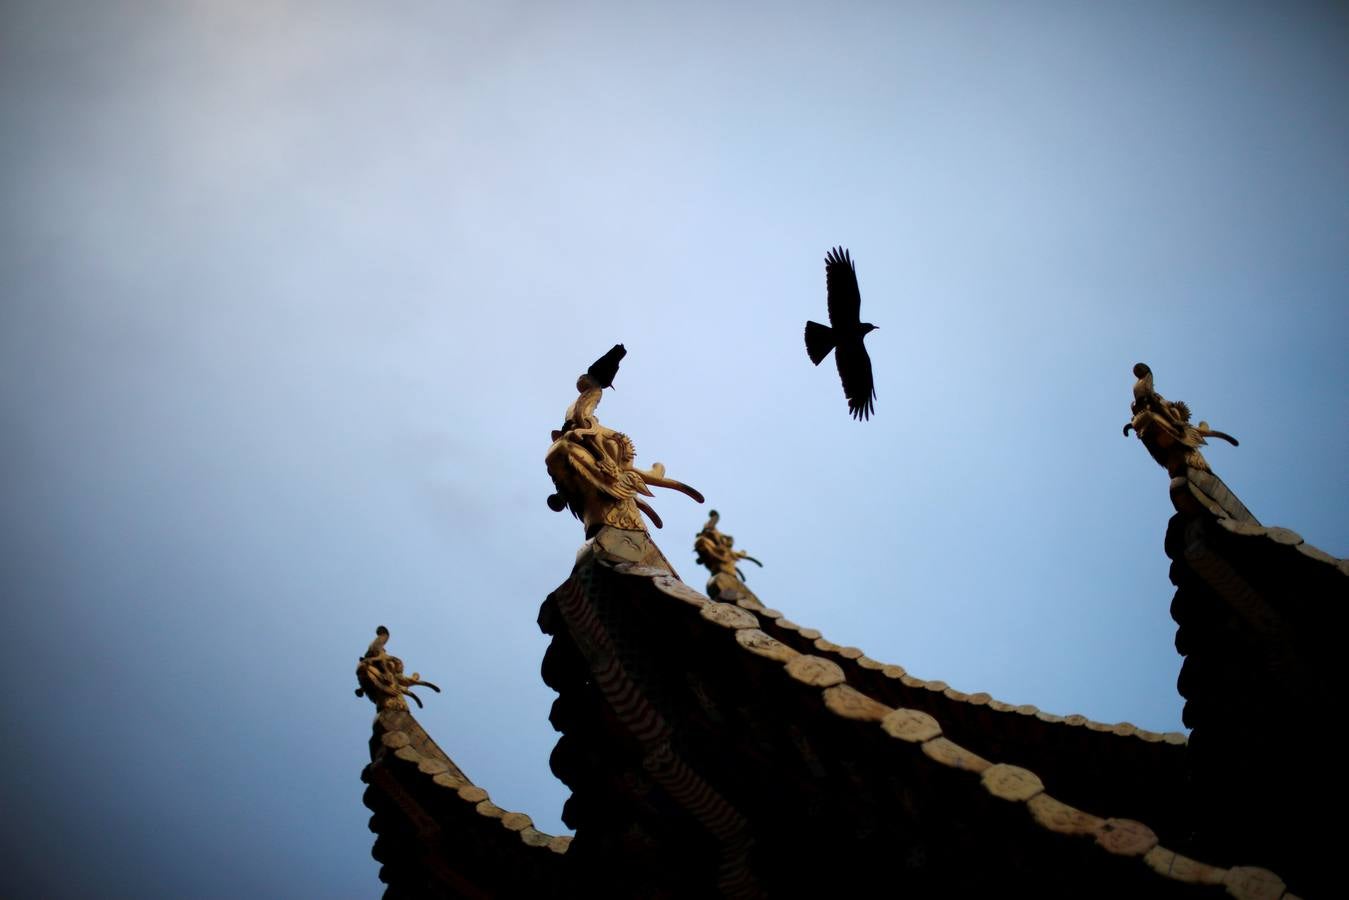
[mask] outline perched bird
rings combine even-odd
[[[627,354],[624,345],[620,343],[615,345],[589,367],[587,374],[596,381],[601,388],[612,388],[613,380],[617,373],[621,359]]]
[[[874,410],[875,391],[870,359],[863,342],[865,336],[878,326],[860,321],[860,295],[854,265],[846,249],[838,246],[826,255],[826,275],[828,310],[831,327],[808,320],[805,327],[806,348],[811,361],[817,366],[834,349],[838,370],[851,415],[858,420],[868,419]]]

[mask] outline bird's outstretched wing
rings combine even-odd
[[[830,250],[826,257],[826,278],[829,316],[831,325],[836,328],[859,324],[860,320],[860,293],[857,281],[854,264],[847,250],[841,247]]]
[[[621,359],[627,354],[624,345],[620,343],[615,345],[607,352],[590,366],[587,373],[598,383],[601,388],[610,388],[617,373]]]
[[[838,370],[851,415],[858,420],[868,419],[874,411],[875,390],[870,358],[861,340],[836,347],[835,356]]]

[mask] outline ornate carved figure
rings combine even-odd
[[[1210,472],[1209,466],[1198,448],[1207,443],[1206,437],[1220,438],[1237,447],[1238,441],[1229,435],[1212,429],[1206,421],[1191,425],[1191,411],[1183,401],[1168,401],[1155,391],[1152,372],[1146,364],[1140,362],[1134,366],[1133,372],[1138,379],[1133,387],[1132,420],[1124,426],[1123,432],[1126,437],[1131,429],[1143,443],[1155,460],[1173,477],[1183,474],[1186,467]]]
[[[737,565],[740,560],[746,560],[762,567],[762,563],[745,552],[732,549],[734,541],[733,537],[718,530],[719,512],[711,509],[707,523],[696,537],[694,548],[698,563],[706,567],[714,576],[723,573],[736,576],[741,582],[745,581],[744,575]]]
[[[440,692],[436,685],[421,680],[419,674],[415,672],[410,676],[404,675],[404,665],[401,659],[390,655],[384,649],[389,636],[388,630],[382,625],[375,630],[377,635],[357,664],[356,675],[360,686],[355,692],[356,696],[366,696],[381,709],[407,710],[408,706],[403,696],[411,697],[421,708],[423,704],[419,697],[412,693],[411,688],[421,686]]]
[[[569,406],[562,428],[552,432],[553,442],[545,456],[546,467],[557,489],[548,499],[548,506],[555,511],[568,509],[583,522],[588,536],[603,525],[630,530],[646,530],[639,513],[645,513],[658,528],[663,526],[660,517],[639,496],[654,496],[648,487],[657,486],[681,491],[700,503],[705,500],[698,491],[680,482],[665,477],[665,467],[657,461],[648,471],[634,466],[635,446],[626,435],[600,424],[595,415],[606,381],[612,384],[622,345],[617,345],[577,380],[578,398]]]

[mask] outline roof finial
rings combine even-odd
[[[736,576],[741,582],[745,581],[744,575],[737,564],[740,560],[747,560],[761,567],[762,563],[742,550],[732,550],[734,542],[733,536],[719,532],[717,526],[720,516],[716,510],[711,510],[707,522],[695,538],[694,550],[699,564],[703,565],[715,576],[719,573]]]
[[[552,432],[553,442],[545,456],[546,467],[557,489],[548,499],[548,506],[556,512],[566,508],[583,521],[588,537],[605,525],[628,530],[646,530],[639,513],[645,513],[658,528],[663,526],[660,517],[637,495],[653,496],[648,486],[658,486],[681,491],[700,503],[705,500],[698,491],[678,481],[666,478],[664,466],[657,461],[648,471],[634,466],[635,446],[627,436],[599,423],[594,413],[605,387],[611,387],[621,358],[627,353],[622,344],[617,344],[591,366],[577,381],[578,398],[569,406],[562,428]]]
[[[359,659],[356,674],[360,687],[355,690],[356,697],[367,696],[379,709],[407,710],[408,706],[403,696],[412,697],[419,707],[423,705],[419,697],[412,693],[411,688],[421,686],[440,692],[436,685],[421,680],[419,673],[414,672],[411,676],[404,675],[404,665],[401,659],[390,655],[384,649],[389,636],[388,629],[381,625],[376,628],[376,637],[369,646],[364,656]]]
[[[1139,362],[1132,368],[1137,380],[1133,387],[1132,420],[1124,426],[1123,432],[1126,437],[1132,429],[1155,460],[1166,469],[1173,478],[1183,474],[1186,467],[1206,471],[1211,469],[1197,447],[1207,444],[1206,437],[1216,437],[1237,446],[1239,441],[1225,433],[1211,429],[1207,422],[1200,421],[1197,426],[1190,423],[1191,415],[1189,408],[1183,401],[1168,401],[1155,391],[1152,371],[1145,363]]]

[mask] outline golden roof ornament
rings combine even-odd
[[[1133,372],[1137,379],[1133,387],[1132,420],[1124,426],[1123,432],[1126,437],[1132,429],[1155,460],[1166,469],[1173,478],[1183,475],[1186,467],[1210,472],[1209,466],[1198,448],[1207,443],[1206,437],[1220,438],[1237,447],[1238,441],[1229,435],[1213,429],[1205,421],[1193,426],[1189,407],[1182,401],[1168,401],[1154,390],[1152,370],[1141,361],[1134,366]]]
[[[360,687],[355,690],[356,697],[367,696],[379,709],[406,710],[410,709],[403,697],[412,697],[419,707],[424,706],[419,697],[412,692],[411,688],[421,686],[440,692],[436,685],[421,680],[419,673],[414,672],[411,676],[405,675],[402,660],[387,653],[385,648],[389,635],[388,629],[381,625],[376,630],[376,637],[358,663],[356,674]]]
[[[694,550],[699,564],[703,565],[715,576],[720,573],[734,576],[742,582],[746,580],[737,563],[741,560],[746,560],[762,567],[762,563],[742,550],[733,550],[734,538],[718,530],[719,513],[715,510],[711,510],[707,522],[695,538]]]
[[[611,387],[619,362],[626,352],[622,344],[617,344],[577,380],[578,398],[568,407],[562,428],[552,432],[553,442],[545,456],[546,467],[558,491],[548,497],[548,506],[556,512],[567,508],[584,523],[587,536],[591,536],[602,526],[644,531],[645,527],[640,514],[645,513],[658,528],[662,527],[661,518],[639,496],[651,497],[650,485],[681,491],[700,503],[705,502],[701,493],[689,486],[665,476],[665,467],[657,461],[648,471],[635,467],[635,446],[627,436],[599,423],[595,411],[605,387]]]

